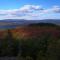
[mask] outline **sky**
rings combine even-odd
[[[60,0],[0,0],[0,20],[7,19],[21,19],[34,20],[48,19],[60,19]]]

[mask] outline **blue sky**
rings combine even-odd
[[[49,18],[54,19],[60,19],[60,0],[0,0],[0,19],[51,19]]]

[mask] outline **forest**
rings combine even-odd
[[[7,33],[5,37],[3,38],[4,39],[0,38],[0,57],[7,57],[5,56],[10,57],[17,57],[17,60],[60,60],[60,27],[56,27],[56,30],[56,31],[52,33],[48,31],[49,32],[41,32],[43,33],[39,36],[32,37],[32,36],[29,38],[21,38],[17,39],[19,38],[14,38],[10,30],[11,29],[7,29]],[[51,24],[50,29],[52,29],[51,26],[52,26]],[[54,26],[53,24],[53,28],[55,28]],[[49,30],[49,25],[48,28]],[[44,29],[46,28],[45,26]]]

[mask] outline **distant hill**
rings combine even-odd
[[[18,19],[7,19],[3,20],[0,20],[0,29],[3,28],[16,28],[18,26],[24,26],[36,23],[49,23],[50,25],[50,23],[53,24],[60,25],[60,19],[51,19],[39,20],[30,20]],[[44,24],[42,24],[42,25],[43,25]]]
[[[58,25],[51,23],[33,23],[35,24],[31,24],[27,26],[42,26],[40,27],[44,26],[42,27],[46,26],[50,27],[48,26],[52,27],[56,27]]]

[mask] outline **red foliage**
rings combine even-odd
[[[11,35],[16,35],[23,38],[35,37],[40,36],[45,33],[47,34],[50,33],[52,37],[53,36],[55,38],[56,38],[60,37],[60,30],[59,30],[55,28],[54,28],[50,27],[52,28],[40,27],[42,28],[38,27],[19,27],[21,28],[12,29],[9,31],[13,34]],[[0,38],[3,38],[7,33],[6,29],[5,31],[3,31],[5,30],[1,31],[0,29]]]
[[[40,36],[44,33],[50,33],[51,35],[52,36],[56,38],[60,36],[60,30],[58,30],[55,28],[45,28],[33,27],[21,27],[23,28],[18,28],[10,31],[13,33],[14,33],[18,32],[18,36],[23,37],[23,38],[25,37],[29,38],[27,37],[33,37]]]

